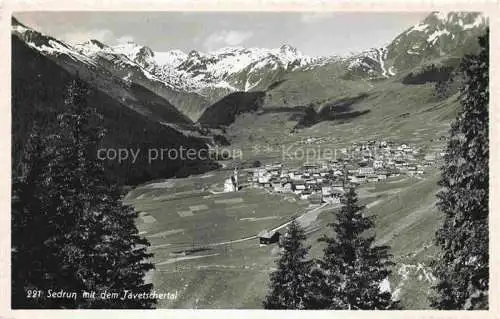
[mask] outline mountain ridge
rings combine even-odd
[[[57,114],[61,112],[65,105],[65,91],[68,84],[73,80],[79,78],[78,74],[72,73],[28,45],[18,37],[12,35],[12,146],[12,163],[19,163],[22,151],[34,122],[44,129],[52,133],[51,128],[57,127]],[[156,120],[140,113],[119,100],[89,83],[89,103],[98,109],[103,116],[103,124],[107,132],[101,147],[105,149],[110,148],[115,150],[124,149],[178,148],[182,146],[197,149],[207,148],[207,141],[201,138],[186,136],[183,132],[168,125],[163,125]],[[141,183],[154,178],[164,178],[177,175],[182,176],[190,172],[204,171],[218,166],[209,161],[188,161],[174,160],[150,162],[147,157],[147,152],[142,152],[135,162],[125,161],[120,163],[111,159],[103,161],[109,175],[128,185]]]
[[[194,50],[186,52],[176,49],[160,52],[156,52],[150,48],[130,41],[112,46],[91,39],[80,44],[71,45],[47,36],[47,43],[41,43],[38,49],[47,54],[55,54],[59,51],[92,67],[102,67],[128,84],[135,83],[140,85],[166,100],[192,121],[196,123],[208,108],[230,94],[236,92],[265,92],[273,89],[274,85],[297,77],[302,78],[304,73],[316,73],[349,81],[354,80],[368,81],[381,80],[403,75],[419,65],[451,56],[460,56],[474,50],[476,36],[483,31],[487,24],[487,18],[480,12],[454,12],[446,13],[432,12],[420,22],[408,28],[383,47],[373,48],[343,56],[336,55],[317,57],[304,56],[299,50],[287,44],[275,49],[235,47],[224,47],[207,53]],[[13,22],[13,32],[26,27],[17,21]]]

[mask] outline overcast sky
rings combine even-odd
[[[421,12],[362,13],[358,12],[312,13],[284,12],[229,13],[219,12],[97,12],[21,12],[13,14],[22,23],[37,30],[63,40],[75,43],[83,42],[89,39],[96,39],[110,45],[128,41],[133,41],[150,47],[155,51],[166,51],[172,49],[180,49],[187,52],[194,49],[204,52],[229,46],[276,48],[284,44],[292,45],[305,55],[316,56],[346,54],[386,44],[401,32],[423,19],[429,13]]]

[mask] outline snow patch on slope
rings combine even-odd
[[[48,44],[43,43],[39,45],[34,42],[29,41],[25,40],[25,43],[29,46],[42,53],[46,55],[52,55],[56,56],[61,55],[66,55],[71,59],[78,62],[82,62],[88,65],[96,65],[94,61],[85,55],[78,53],[74,48],[69,45],[49,38]],[[16,26],[16,29],[23,33],[29,30],[21,26]]]
[[[392,76],[396,75],[395,69],[392,65],[388,70],[388,73]]]
[[[388,78],[387,74],[387,70],[385,68],[385,64],[384,59],[387,57],[385,56],[387,51],[384,49],[377,49],[379,60],[380,67],[382,70],[382,76]]]
[[[180,50],[175,49],[177,50],[172,50],[164,52],[154,52],[154,59],[157,64],[161,66],[164,65],[168,65],[174,67],[178,66],[183,61],[187,58],[187,54]]]
[[[467,30],[475,28],[480,26],[485,23],[485,19],[482,15],[478,15],[475,20],[472,24],[467,24],[463,25],[463,30]]]
[[[421,23],[419,24],[414,26],[407,32],[410,33],[416,31],[422,32],[420,31],[424,31],[430,26],[427,24]]]
[[[440,37],[443,35],[450,35],[450,33],[449,31],[445,29],[446,30],[438,30],[429,35],[427,39],[427,42],[434,44],[438,39]]]

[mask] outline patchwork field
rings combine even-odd
[[[256,235],[262,230],[279,229],[282,233],[291,218],[295,218],[306,228],[312,257],[321,257],[322,246],[316,240],[329,231],[325,226],[333,220],[338,205],[312,205],[289,194],[269,194],[265,190],[246,188],[234,193],[219,193],[222,181],[230,174],[231,170],[221,170],[193,177],[155,182],[138,187],[126,195],[125,202],[134,206],[140,213],[138,224],[140,232],[150,240],[156,268],[149,276],[158,292],[169,293],[170,298],[159,301],[158,307],[177,308],[259,308],[267,291],[268,277],[279,251],[277,245],[260,246]],[[437,174],[431,171],[422,181],[399,176],[377,184],[365,184],[358,189],[360,201],[367,206],[368,211],[377,216],[377,232],[379,243],[390,244],[397,263],[391,283],[393,290],[399,289],[401,297],[410,292],[413,297],[415,289],[425,292],[421,297],[405,301],[405,307],[426,308],[426,292],[431,282],[425,260],[433,253],[428,249],[438,218],[433,206]]]

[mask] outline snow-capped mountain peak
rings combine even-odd
[[[317,59],[306,56],[290,45],[283,45],[279,48],[269,49],[263,48],[225,47],[209,52],[204,52],[192,50],[187,53],[177,49],[156,52],[150,48],[133,42],[122,43],[112,46],[108,46],[95,40],[90,40],[74,46],[79,53],[97,59],[105,56],[112,60],[116,60],[118,55],[124,58],[118,58],[122,64],[134,63],[146,72],[146,76],[154,78],[178,89],[202,94],[222,89],[223,91],[250,90],[260,83],[265,87],[265,81],[260,81],[264,74],[276,72],[290,71],[307,66],[317,61]]]
[[[452,30],[462,30],[464,31],[475,28],[479,28],[487,24],[487,17],[479,12],[433,12],[422,21],[407,30],[405,33],[408,34],[413,32],[429,34],[429,42],[433,42],[433,40],[437,35],[437,33],[449,35]]]
[[[140,45],[136,43],[131,41],[126,41],[128,42],[121,43],[116,45],[112,47],[112,49],[115,53],[119,53],[123,54],[133,61],[134,61],[137,56],[146,49],[146,51],[151,52],[153,51],[148,48]]]
[[[182,84],[184,89],[198,92],[213,88],[223,88],[233,90],[247,90],[255,86],[244,80],[254,73],[261,73],[263,69],[276,70],[291,70],[308,65],[315,60],[302,54],[296,49],[288,45],[273,49],[234,47],[225,47],[209,52],[204,52],[193,50],[187,53],[180,50],[173,50],[162,52],[150,52],[143,47],[131,44],[112,47],[115,53],[122,53],[163,81],[171,83]]]
[[[487,24],[487,20],[483,14],[476,12],[433,12],[419,23],[407,29],[385,47],[372,49],[344,57],[333,56],[325,57],[309,57],[287,43],[275,48],[247,48],[239,46],[225,47],[209,52],[194,50],[187,52],[176,49],[161,52],[132,41],[109,46],[96,40],[91,40],[73,46],[47,36],[43,36],[13,20],[13,32],[20,34],[27,43],[51,54],[66,53],[73,59],[78,59],[94,65],[105,63],[118,70],[121,78],[129,79],[131,74],[135,72],[141,76],[155,82],[162,82],[166,86],[174,90],[191,92],[212,98],[223,96],[231,91],[263,90],[281,78],[285,74],[294,71],[322,67],[331,63],[344,65],[347,72],[352,75],[372,78],[393,76],[402,69],[414,67],[423,61],[454,53],[457,48],[467,48],[482,31]]]
[[[74,45],[75,49],[76,49],[82,53],[90,56],[102,51],[105,50],[111,51],[110,47],[97,40],[93,39],[86,41],[83,43],[76,44]]]
[[[488,22],[486,16],[479,12],[433,12],[419,23],[409,28],[394,39],[387,47],[387,52],[386,56],[390,66],[397,70],[406,69],[415,66],[422,61],[435,59],[444,56],[465,54],[477,44],[477,37],[483,34]]]

